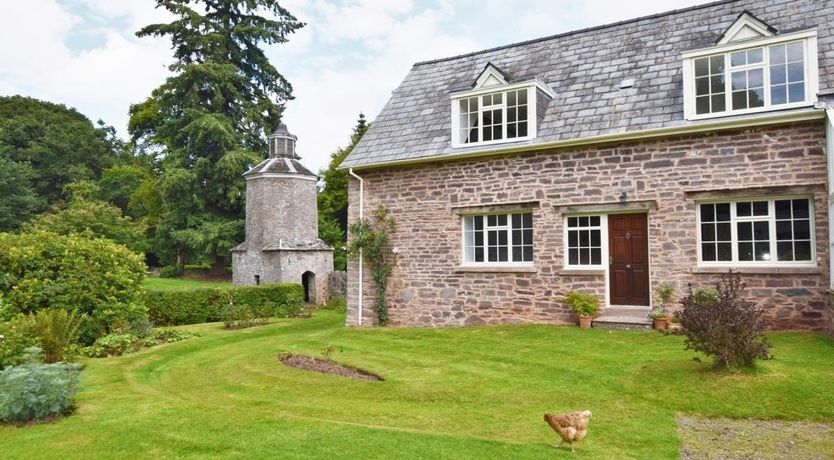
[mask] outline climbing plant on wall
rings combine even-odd
[[[396,231],[397,227],[395,218],[389,215],[389,211],[385,206],[380,204],[374,212],[372,221],[366,218],[359,218],[349,226],[350,239],[348,247],[348,254],[353,258],[361,257],[368,266],[375,289],[375,298],[374,307],[380,326],[388,323],[387,285],[394,265],[393,260],[393,253],[390,247],[390,234]]]

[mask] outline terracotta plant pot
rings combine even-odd
[[[667,328],[670,330],[682,330],[683,328],[681,323],[675,323],[671,322],[667,324]]]
[[[584,329],[592,328],[591,327],[593,317],[589,316],[580,316],[579,319],[580,327]]]
[[[653,325],[654,329],[659,330],[666,330],[668,326],[668,318],[653,318]]]

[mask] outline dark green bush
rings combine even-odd
[[[31,233],[14,234],[0,233],[0,292],[3,296],[3,314],[8,317],[18,313],[30,314],[48,308],[76,311],[88,315],[80,327],[79,337],[83,343],[91,343],[98,337],[109,332],[125,328],[130,322],[145,316],[142,294],[142,284],[146,267],[142,256],[132,253],[125,247],[102,238],[90,238],[79,235],[61,235],[40,231]]]
[[[141,349],[144,345],[143,339],[133,334],[127,333],[121,334],[111,334],[98,338],[91,346],[84,348],[84,353],[90,357],[101,358],[111,356],[119,356],[125,354],[132,353]]]
[[[65,413],[72,407],[72,400],[77,390],[77,386],[80,380],[80,372],[81,366],[77,364],[58,363],[54,364],[27,364],[6,368],[0,372],[0,421],[7,422],[22,422],[40,419],[53,415]]]
[[[151,290],[146,293],[146,303],[150,319],[156,324],[162,326],[170,326],[220,321],[224,319],[223,311],[231,301],[233,305],[250,308],[255,316],[268,307],[270,317],[294,317],[301,312],[304,304],[303,287],[297,284],[278,283],[258,286],[237,286],[225,288],[207,288],[180,290]]]
[[[176,265],[171,265],[163,267],[160,271],[159,276],[163,278],[181,278],[183,274],[182,268]]]
[[[753,367],[757,359],[769,359],[771,346],[764,333],[766,326],[763,316],[763,310],[754,303],[744,298],[745,286],[739,274],[732,271],[724,275],[713,290],[704,289],[693,292],[681,300],[683,308],[679,315],[686,336],[685,349],[693,350],[713,357],[716,368],[732,368]]]

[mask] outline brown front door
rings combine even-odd
[[[638,214],[608,215],[609,251],[610,303],[613,305],[634,305],[649,306],[649,280],[647,214]]]

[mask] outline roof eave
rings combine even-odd
[[[614,142],[649,139],[666,136],[751,127],[804,121],[825,118],[825,110],[816,106],[794,111],[759,114],[738,118],[714,120],[706,120],[688,123],[681,125],[578,138],[506,147],[496,147],[459,154],[445,154],[433,155],[419,158],[339,166],[339,169],[367,170],[395,166],[456,160],[515,153],[520,153],[550,149],[581,146]]]

